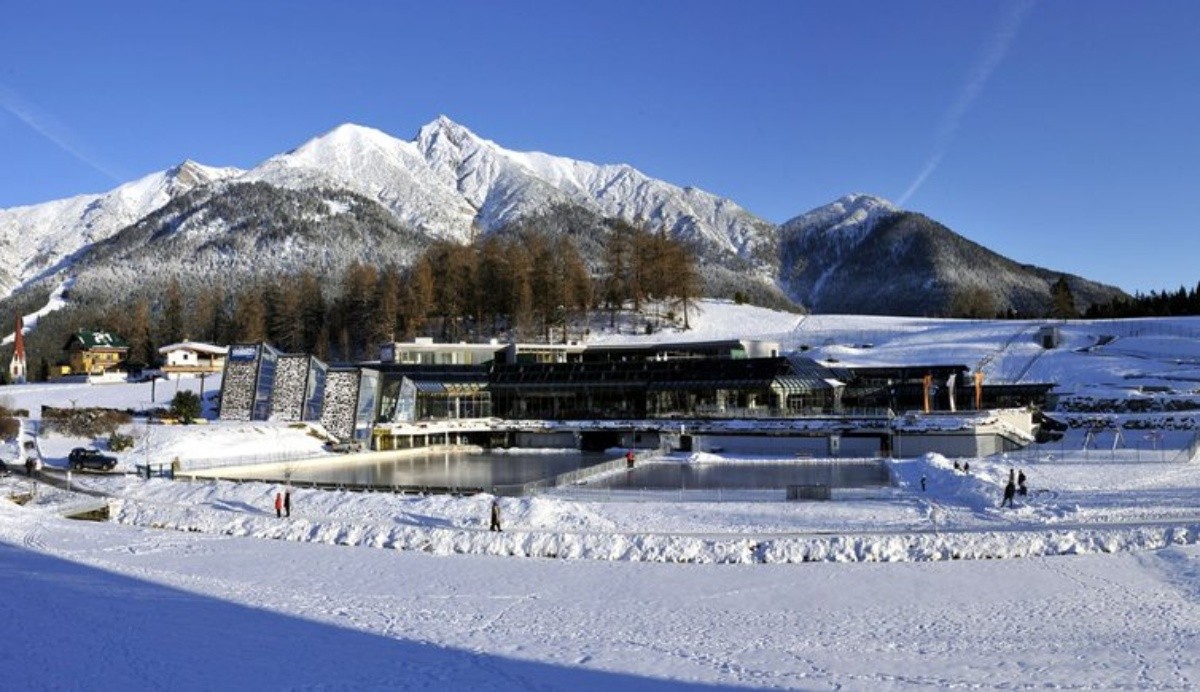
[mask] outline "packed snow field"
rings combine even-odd
[[[131,474],[72,474],[70,491],[14,475],[0,479],[0,508],[0,570],[13,597],[0,600],[0,671],[20,688],[376,688],[589,689],[730,686],[873,689],[918,687],[1193,688],[1200,683],[1200,465],[1193,455],[1196,417],[1189,409],[1164,415],[1159,404],[1200,399],[1200,320],[1065,323],[1062,349],[1026,348],[1036,324],[787,315],[711,302],[693,339],[732,337],[737,325],[816,357],[848,363],[955,362],[983,366],[995,381],[1054,381],[1079,401],[1151,400],[1141,413],[1087,412],[1088,427],[1071,429],[1061,442],[1006,456],[961,460],[932,455],[888,461],[894,486],[873,492],[845,491],[829,502],[764,501],[757,495],[729,493],[719,502],[683,491],[659,495],[569,487],[530,497],[499,499],[504,532],[486,530],[491,497],[422,497],[291,488],[292,516],[277,518],[273,502],[282,484],[141,479]],[[205,426],[132,426],[136,447],[118,455],[123,471],[149,461],[263,460],[321,454],[319,441],[285,425],[214,422]],[[144,407],[149,385],[42,385],[0,388],[0,403],[30,411],[22,436],[38,430],[40,405]],[[70,448],[93,442],[44,433],[37,439],[46,468],[62,467]],[[1029,491],[1010,508],[998,506],[1011,468],[1027,475]],[[70,521],[61,515],[95,506],[101,494],[114,518],[103,523]],[[713,456],[676,454],[638,463],[706,464]],[[1098,419],[1112,425],[1138,423],[1118,442],[1111,426],[1096,434]]]

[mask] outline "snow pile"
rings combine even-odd
[[[1117,508],[1089,511],[1055,499],[1020,498],[1015,509],[998,509],[999,498],[1010,467],[1003,460],[973,460],[969,473],[954,469],[953,462],[937,454],[891,463],[900,505],[909,504],[916,512],[880,519],[875,501],[818,503],[664,503],[584,502],[548,497],[499,498],[504,533],[485,531],[492,495],[411,497],[382,493],[360,493],[292,488],[294,516],[280,520],[274,516],[273,498],[284,486],[264,483],[182,483],[153,479],[89,478],[79,481],[122,498],[113,503],[115,522],[189,532],[423,552],[440,555],[473,554],[572,559],[727,564],[826,562],[885,562],[987,559],[1142,550],[1200,543],[1200,515],[1125,515]],[[836,515],[841,531],[809,526],[810,513]],[[1199,475],[1193,466],[1175,465],[1178,474]],[[1048,468],[1030,472],[1048,476]]]

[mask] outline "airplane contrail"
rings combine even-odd
[[[0,83],[0,108],[7,112],[59,148],[84,164],[114,181],[119,183],[125,181],[125,176],[102,163],[73,143],[73,139],[62,126],[56,123],[53,118],[39,112],[37,108],[23,99],[4,85]]]
[[[1034,0],[1024,0],[1015,5],[975,63],[961,92],[944,115],[937,129],[933,151],[921,170],[897,201],[902,207],[936,169],[948,151],[969,108],[982,92],[987,81],[1006,55],[1021,25],[1034,6]]]

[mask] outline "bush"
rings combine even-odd
[[[20,422],[15,418],[5,416],[0,418],[0,440],[7,442],[15,439],[20,431]]]
[[[69,436],[87,438],[94,438],[110,435],[116,432],[119,426],[131,423],[133,418],[128,412],[102,408],[76,408],[64,409],[44,406],[42,410],[43,425],[47,430]]]
[[[133,448],[134,440],[131,435],[126,435],[114,432],[108,439],[108,449],[114,452],[121,452]]]
[[[172,400],[171,405],[171,414],[185,424],[189,424],[201,416],[201,402],[199,397],[196,393],[189,390],[178,391]]]

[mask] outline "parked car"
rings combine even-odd
[[[94,469],[111,470],[116,466],[117,458],[102,453],[98,450],[89,448],[75,448],[70,453],[68,458],[70,469],[79,470],[85,468]]]
[[[336,442],[327,444],[327,449],[332,452],[344,454],[361,452],[363,448],[361,443],[356,441],[351,441],[347,442]]]

